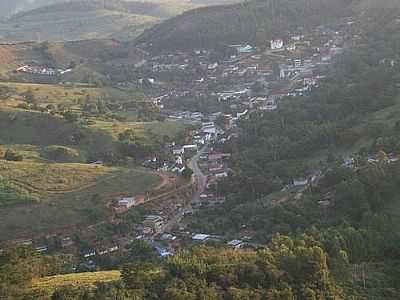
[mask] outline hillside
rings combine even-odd
[[[54,41],[67,40],[77,40],[98,38],[115,37],[123,40],[132,39],[141,34],[143,30],[163,20],[179,14],[187,10],[204,5],[214,5],[220,3],[230,3],[235,0],[223,0],[212,3],[201,1],[173,0],[169,1],[159,0],[115,0],[109,1],[93,0],[85,1],[75,0],[69,1],[65,0],[39,1],[13,5],[9,3],[3,14],[8,16],[11,12],[11,16],[0,23],[0,40],[7,41],[48,40]]]
[[[263,46],[272,38],[278,36],[284,37],[289,30],[293,31],[299,26],[316,25],[333,20],[338,16],[342,16],[348,13],[346,9],[347,0],[325,1],[283,1],[270,0],[266,1],[254,1],[238,4],[196,9],[166,21],[146,31],[137,39],[137,43],[151,44],[153,50],[168,49],[203,48],[242,43],[249,43]]]
[[[96,283],[103,283],[117,281],[120,279],[120,271],[101,271],[99,272],[95,272],[79,273],[63,275],[51,276],[38,279],[33,282],[32,287],[32,293],[38,297],[44,297],[52,294],[56,290],[66,286],[68,286],[94,288]]]
[[[64,0],[2,0],[0,3],[0,20],[3,18],[9,17],[12,15],[21,11],[24,11],[36,8],[41,6],[46,5],[57,3],[62,1]]]
[[[176,17],[168,20],[147,30],[137,38],[136,44],[152,45],[147,48],[153,51],[199,48],[213,48],[225,45],[251,43],[249,44],[265,47],[269,40],[277,37],[288,38],[287,34],[300,26],[310,27],[322,24],[336,23],[340,18],[358,15],[368,15],[400,7],[399,1],[393,0],[386,0],[382,1],[370,0],[355,1],[351,0],[341,0],[327,1],[308,0],[292,1],[285,0],[279,1],[275,0],[261,1],[257,0],[244,3],[194,9]]]
[[[106,37],[123,29],[126,25],[135,26],[131,29],[139,32],[146,27],[158,21],[158,18],[145,15],[131,13],[111,7],[104,7],[88,2],[89,3],[68,2],[53,5],[18,14],[6,21],[0,24],[0,35],[3,40],[12,41],[41,40],[75,40]]]

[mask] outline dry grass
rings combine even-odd
[[[118,139],[118,135],[128,129],[135,131],[135,136],[141,141],[147,143],[152,143],[158,140],[162,140],[162,136],[168,136],[172,138],[176,137],[179,133],[185,130],[185,125],[179,122],[172,122],[168,121],[162,122],[122,122],[114,121],[116,122],[98,121],[96,120],[94,124],[90,126],[91,128],[103,130],[110,133],[114,138],[114,139]]]
[[[84,164],[80,164],[72,163],[68,164],[42,163],[28,161],[16,162],[11,162],[0,159],[0,175],[14,184],[26,190],[31,194],[41,198],[53,194],[72,192],[82,189],[95,184],[101,177],[111,176],[116,169],[107,167]]]
[[[14,90],[14,94],[11,98],[15,100],[23,100],[23,94],[29,91],[32,91],[36,103],[41,104],[59,104],[61,103],[66,105],[71,104],[75,104],[81,101],[86,101],[86,99],[93,100],[105,96],[106,94],[103,89],[97,88],[89,88],[71,87],[59,85],[43,84],[24,83],[2,82],[0,85],[6,86]]]
[[[45,277],[32,281],[32,289],[34,293],[51,293],[57,289],[66,286],[91,288],[95,287],[95,283],[100,282],[109,282],[118,281],[121,275],[120,271],[103,271],[99,272],[75,273],[72,274],[60,275]]]

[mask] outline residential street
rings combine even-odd
[[[189,168],[193,170],[196,182],[197,182],[197,187],[196,191],[193,196],[192,202],[195,202],[199,201],[200,196],[204,189],[206,184],[206,176],[202,172],[198,165],[199,160],[201,155],[207,150],[208,145],[205,145],[196,155],[191,158],[188,164]],[[192,210],[191,202],[188,202],[188,204],[180,210],[172,217],[171,217],[169,221],[165,223],[161,231],[162,232],[170,232],[175,225],[180,222],[183,217],[184,212]]]
[[[192,157],[188,164],[189,168],[193,170],[197,183],[197,188],[196,192],[193,196],[193,202],[195,202],[199,201],[199,198],[201,194],[204,190],[206,183],[206,177],[201,170],[198,165],[198,162],[200,158],[200,156],[206,152],[208,145],[206,145],[193,157]]]

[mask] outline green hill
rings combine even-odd
[[[149,26],[160,20],[157,18],[145,15],[131,13],[121,8],[111,6],[101,7],[98,2],[68,2],[47,6],[30,11],[21,13],[14,16],[6,22],[3,22],[0,26],[0,35],[4,40],[13,41],[40,40],[75,40],[106,37],[122,29],[129,24],[133,30],[141,31],[145,26]]]
[[[173,0],[169,1],[159,0],[111,0],[106,1],[98,0],[82,0],[63,1],[59,0],[51,2],[33,2],[29,5],[23,6],[23,8],[37,7],[31,10],[23,10],[0,23],[0,40],[9,41],[46,40],[56,41],[65,40],[77,40],[112,37],[123,39],[133,39],[146,29],[163,20],[179,14],[185,11],[199,6],[222,3],[229,3],[236,0],[222,0],[211,3],[204,1]]]
[[[400,2],[395,0],[386,0],[382,1],[370,0],[301,0],[297,1],[283,0],[270,0],[264,1],[256,0],[243,3],[210,7],[204,7],[192,10],[166,21],[147,30],[136,39],[137,44],[143,44],[152,45],[151,50],[155,52],[165,49],[169,50],[195,48],[207,48],[230,44],[249,43],[260,46],[265,46],[269,40],[277,36],[285,37],[299,27],[314,27],[320,24],[336,23],[340,18],[357,15],[362,16],[368,16],[375,13],[389,12],[396,13],[394,9],[400,8]]]
[[[146,31],[137,39],[137,43],[143,43],[152,44],[155,51],[162,49],[172,49],[194,47],[212,47],[225,44],[250,43],[264,46],[270,38],[287,34],[288,30],[293,30],[300,26],[317,25],[323,22],[326,23],[338,16],[347,15],[347,6],[348,0],[323,1],[309,0],[292,1],[284,0],[280,1],[274,0],[254,1],[238,4],[196,9],[171,19]]]

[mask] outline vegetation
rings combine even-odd
[[[77,288],[81,287],[88,288],[94,288],[97,283],[104,283],[116,281],[120,279],[120,271],[100,271],[98,272],[94,272],[78,273],[62,275],[48,276],[33,280],[32,285],[32,294],[37,295],[52,295],[55,291],[64,287]]]
[[[349,0],[338,0],[334,1],[324,0],[279,1],[275,0],[263,1],[259,0],[230,5],[195,9],[168,20],[147,30],[137,38],[137,43],[146,43],[150,45],[149,49],[156,52],[168,50],[195,48],[220,48],[227,45],[248,43],[265,46],[265,42],[277,36],[285,37],[288,32],[295,30],[298,25],[315,26],[323,22],[328,23],[329,19],[334,20],[339,16],[345,16],[348,11]]]
[[[70,148],[62,146],[49,146],[44,148],[41,154],[42,157],[49,160],[61,162],[75,162],[80,159],[79,158],[79,153],[77,150]]]
[[[24,204],[28,203],[32,201],[32,199],[27,192],[2,177],[0,177],[0,207],[11,206],[19,204]]]
[[[26,2],[17,6],[23,8],[23,11],[11,16],[7,23],[0,24],[0,34],[5,40],[16,41],[36,40],[39,38],[45,40],[76,40],[115,37],[125,40],[131,40],[148,28],[161,20],[177,15],[189,9],[205,4],[213,4],[235,2],[230,0],[221,0],[210,2],[202,0],[195,3],[182,0],[172,0],[167,2],[159,0],[123,1],[119,0],[105,1],[97,0],[81,1],[38,0]],[[0,14],[0,18],[4,17],[5,11],[14,12],[11,8],[15,3],[7,4]],[[40,37],[36,36],[37,31],[41,33]]]
[[[98,166],[92,166],[76,164],[28,164],[25,168],[21,165],[17,166],[14,173],[8,164],[6,170],[11,178],[18,173],[25,176],[22,182],[15,180],[10,181],[30,194],[36,195],[36,199],[41,201],[30,207],[22,206],[15,206],[5,207],[0,210],[0,241],[6,241],[14,238],[22,232],[29,232],[36,234],[59,228],[75,228],[75,226],[88,226],[106,219],[113,212],[106,206],[121,192],[134,195],[154,189],[160,182],[159,176],[146,170],[138,168],[120,168],[116,169]],[[45,172],[44,177],[39,168]],[[53,177],[52,172],[59,175]],[[31,174],[35,177],[31,178],[27,174]],[[35,190],[30,184],[34,185]]]
[[[265,113],[253,110],[249,117],[238,122],[239,135],[223,144],[213,145],[216,151],[232,153],[228,177],[218,184],[218,192],[226,197],[225,203],[217,207],[201,209],[187,218],[187,230],[220,236],[224,242],[239,238],[244,241],[242,249],[234,249],[214,243],[184,249],[165,259],[158,258],[153,247],[141,240],[135,240],[113,260],[99,255],[94,260],[105,261],[102,265],[115,271],[72,274],[71,259],[57,255],[43,256],[30,248],[6,246],[0,253],[0,299],[105,299],[280,300],[398,299],[400,292],[400,212],[400,163],[397,156],[400,151],[399,90],[400,79],[398,13],[392,6],[377,15],[368,9],[371,2],[356,3],[350,0],[321,0],[279,1],[269,0],[191,11],[147,32],[137,41],[153,43],[154,50],[191,47],[220,47],[230,43],[247,42],[259,45],[272,37],[293,31],[298,25],[313,26],[347,15],[351,9],[367,10],[354,27],[360,40],[357,47],[348,50],[329,67],[329,76],[318,88],[302,97],[283,99],[276,111]],[[77,101],[63,87],[51,85],[40,87],[57,96],[64,92],[64,99],[51,101],[34,86],[8,85],[0,90],[4,108],[0,113],[1,158],[0,167],[0,240],[10,240],[22,232],[36,234],[60,227],[100,228],[101,232],[95,231],[96,245],[102,246],[106,236],[131,233],[133,224],[142,221],[141,209],[133,209],[116,220],[109,205],[122,193],[132,195],[150,192],[161,181],[157,175],[136,166],[147,156],[163,159],[165,143],[173,141],[183,144],[189,127],[176,122],[163,121],[159,111],[142,95],[141,99],[115,99],[103,85],[128,75],[133,82],[136,73],[112,66],[109,77],[91,69],[84,80],[99,87],[84,91],[73,88]],[[99,8],[97,1],[81,4],[61,4],[67,14],[86,7],[94,10],[96,17],[119,14],[124,17],[131,14],[128,6],[120,7],[117,2]],[[77,45],[61,46],[44,42],[36,49],[45,60],[57,64],[57,56],[69,47],[69,55],[77,54]],[[107,42],[110,47],[100,57],[126,59],[126,50],[113,52],[121,43]],[[51,6],[20,15],[23,20],[49,13]],[[91,250],[78,233],[75,238],[81,253]],[[314,178],[304,187],[293,186],[294,178]],[[71,62],[76,68],[87,68],[83,62]],[[187,168],[182,176],[189,178],[194,172]],[[346,157],[352,158],[351,166],[342,164]],[[89,43],[81,51],[89,52],[93,44]],[[359,35],[356,26],[362,26],[364,32]],[[207,99],[195,105],[208,106]]]

